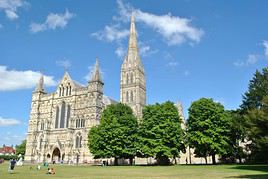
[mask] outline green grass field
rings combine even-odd
[[[259,178],[268,179],[268,165],[218,165],[214,166],[210,165],[188,165],[166,166],[109,166],[105,167],[99,166],[77,166],[57,165],[51,166],[55,169],[56,173],[55,175],[49,175],[45,174],[48,168],[43,167],[39,170],[35,170],[36,166],[31,171],[29,165],[23,166],[22,167],[16,166],[13,174],[9,174],[7,171],[8,166],[7,162],[0,165],[0,179],[9,179],[13,178],[20,179],[37,179],[52,178],[56,179],[61,178],[84,179],[89,178],[153,178],[157,179],[166,178],[185,178],[189,179],[194,178],[201,179],[206,178],[210,179],[225,178],[253,178],[251,179]]]

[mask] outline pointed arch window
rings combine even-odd
[[[82,136],[80,136],[79,144],[79,148],[83,147],[82,146]]]
[[[75,148],[81,148],[82,146],[82,136],[81,135],[77,135],[75,141]]]
[[[55,128],[58,128],[59,118],[59,107],[57,105],[56,109],[56,113],[55,124]]]
[[[65,110],[66,106],[64,101],[61,106],[61,110],[60,121],[60,128],[64,128],[65,126],[65,118],[66,108]]]
[[[68,96],[69,92],[69,87],[67,85],[66,90],[66,96]]]
[[[41,130],[44,130],[44,122],[41,122]]]
[[[62,91],[60,86],[59,91],[59,97],[61,97],[61,91]]]
[[[127,72],[126,77],[126,84],[130,83],[129,82],[129,74]]]
[[[82,119],[81,123],[81,127],[85,127],[85,119]]]
[[[129,92],[127,90],[126,95],[126,102],[129,102]]]
[[[76,140],[75,145],[76,143],[75,148],[79,148],[79,143],[80,137],[78,136],[76,136]]]
[[[130,97],[130,101],[133,102],[133,91],[131,91]]]
[[[131,80],[130,80],[132,84],[133,82],[133,73],[131,73]]]
[[[71,110],[71,109],[70,105],[67,105],[67,111],[66,124],[67,129],[69,126],[70,110]]]
[[[42,145],[43,139],[41,138],[40,137],[39,146],[40,151],[42,147]]]
[[[71,92],[72,88],[73,87],[69,86],[69,95],[71,95]]]

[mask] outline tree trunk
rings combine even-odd
[[[205,162],[207,166],[207,157],[205,157]]]
[[[243,163],[242,162],[242,160],[240,156],[239,158],[239,164]]]
[[[215,154],[212,154],[212,162],[214,166],[216,163]]]
[[[133,158],[129,158],[129,161],[130,165],[133,165]]]
[[[118,158],[115,157],[114,164],[116,166],[118,166]]]
[[[175,157],[174,155],[175,165],[177,165],[176,155]]]

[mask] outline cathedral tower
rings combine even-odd
[[[145,106],[146,102],[146,89],[144,69],[143,65],[142,65],[139,53],[137,40],[137,36],[135,26],[135,20],[133,14],[131,17],[130,33],[129,37],[128,50],[127,54],[121,67],[121,71],[120,92],[120,102],[129,105],[132,109],[134,113],[138,118],[142,118],[142,108]]]

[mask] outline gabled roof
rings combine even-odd
[[[68,72],[66,70],[62,78],[62,79],[59,84],[58,86],[59,88],[62,84],[65,85],[69,83],[72,84],[70,85],[76,88],[80,88],[83,87],[83,86],[79,84],[80,83],[73,81],[75,80],[72,80]]]
[[[0,153],[4,153],[2,154],[9,153],[15,153],[16,152],[15,149],[9,146],[5,146],[1,148],[0,149]]]

